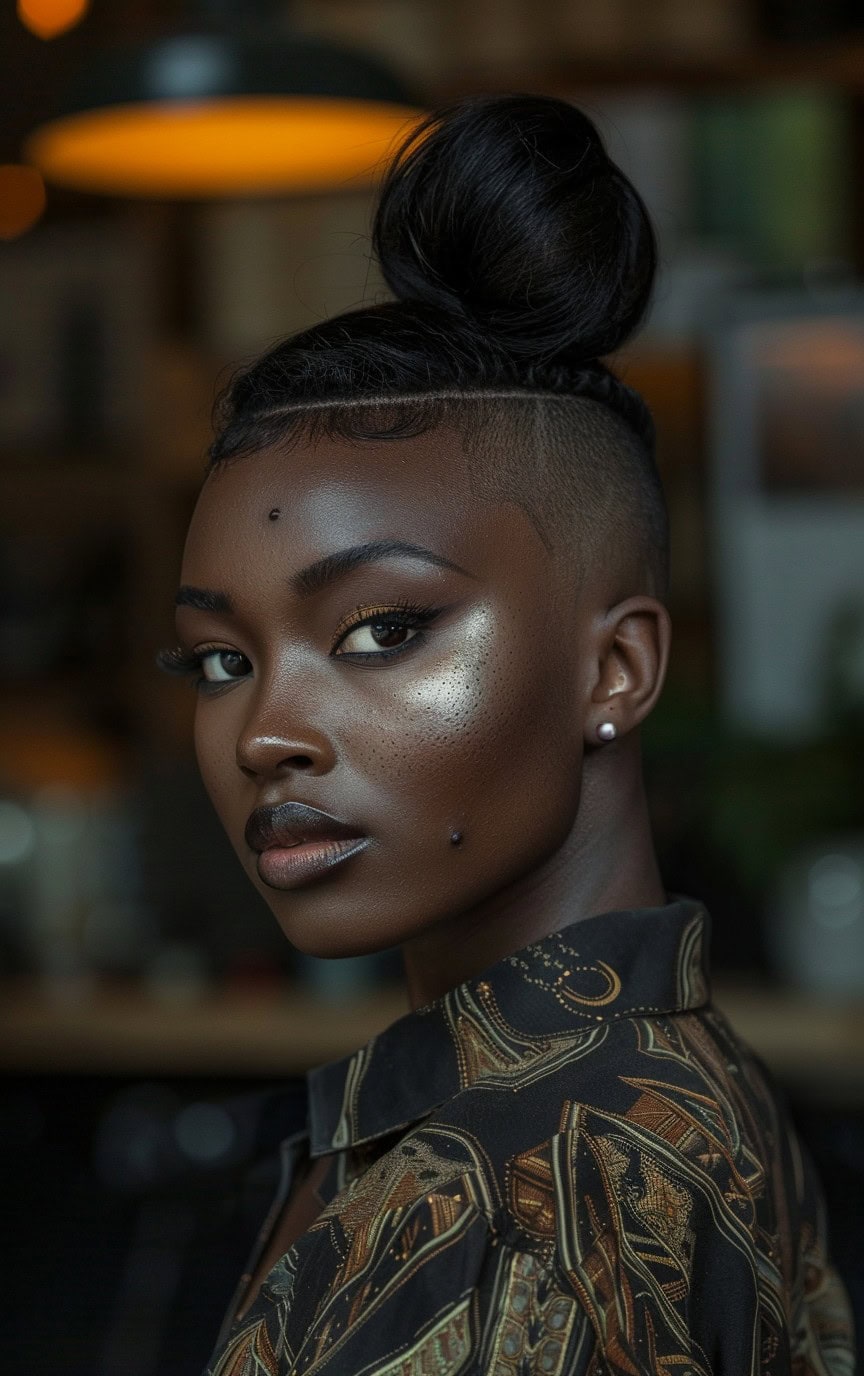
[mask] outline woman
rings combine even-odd
[[[212,1376],[264,1373],[728,1373],[851,1373],[853,1360],[846,1298],[826,1258],[818,1185],[760,1067],[710,1006],[705,964],[707,918],[698,902],[666,895],[654,854],[641,774],[638,729],[660,695],[669,651],[666,520],[645,404],[597,360],[621,345],[645,313],[655,269],[655,243],[642,203],[581,113],[558,101],[516,96],[468,102],[433,116],[401,149],[384,183],[373,241],[395,301],[348,313],[281,343],[231,385],[187,541],[177,613],[180,647],[161,656],[165,666],[196,677],[196,746],[206,787],[244,868],[296,948],[335,958],[401,946],[413,1011],[352,1057],[309,1075],[309,1131],[284,1143],[284,1184],[211,1361]]]

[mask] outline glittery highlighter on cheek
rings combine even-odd
[[[570,820],[578,799],[578,770],[566,763],[565,724],[552,708],[559,669],[556,642],[537,629],[543,624],[528,600],[504,598],[472,607],[400,671],[388,674],[385,692],[364,694],[364,711],[345,742],[346,751],[376,803],[376,834],[380,840],[380,871],[398,895],[394,941],[474,903],[524,869],[560,841],[560,817]]]
[[[494,615],[490,608],[482,606],[474,609],[458,623],[459,640],[454,652],[444,664],[433,665],[430,671],[411,683],[406,694],[406,719],[416,719],[418,712],[424,727],[455,735],[471,732],[487,688],[485,671],[494,653],[495,627]]]

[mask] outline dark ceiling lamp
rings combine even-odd
[[[201,27],[144,43],[102,50],[81,73],[62,109],[29,136],[24,154],[50,181],[76,189],[119,196],[182,199],[298,194],[367,184],[393,141],[421,113],[400,80],[375,58],[325,41],[282,31],[276,5],[248,0],[222,4],[203,4]]]

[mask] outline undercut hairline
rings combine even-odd
[[[627,419],[598,397],[544,388],[509,387],[442,388],[419,391],[384,392],[360,397],[344,396],[292,401],[257,412],[254,419],[257,426],[284,420],[291,435],[260,435],[258,445],[241,448],[210,461],[209,473],[232,465],[241,458],[280,441],[291,446],[303,440],[294,423],[303,429],[303,417],[307,417],[313,443],[320,423],[314,417],[324,417],[324,432],[329,430],[325,416],[332,416],[340,434],[336,415],[417,407],[422,414],[425,407],[477,402],[567,403],[577,414],[602,416],[613,432],[597,438],[601,446],[611,442],[631,471],[637,449],[640,455],[639,468],[646,466],[642,478],[642,502],[633,490],[610,507],[609,494],[614,481],[614,466],[606,476],[599,492],[597,479],[586,470],[583,453],[567,477],[561,474],[560,440],[551,446],[552,463],[561,484],[555,502],[545,504],[536,500],[537,494],[530,480],[537,470],[515,472],[512,462],[500,464],[501,450],[493,444],[496,494],[520,507],[531,520],[544,544],[550,551],[563,545],[554,527],[568,511],[567,494],[574,478],[582,483],[583,497],[610,516],[622,517],[629,506],[634,528],[640,530],[642,557],[662,597],[668,586],[668,532],[665,509],[652,455]],[[427,416],[428,425],[421,423],[422,431],[460,423],[456,412]],[[403,432],[379,434],[346,433],[344,438],[351,442],[375,439],[407,438]],[[648,491],[648,526],[638,510]],[[487,488],[478,471],[478,494]],[[554,412],[537,412],[537,419],[554,417]],[[564,448],[570,450],[575,436],[564,440]],[[481,462],[480,468],[488,480],[487,465]],[[472,450],[480,434],[468,440]],[[622,446],[622,435],[629,437]]]
[[[257,412],[256,420],[266,420],[280,416],[327,410],[367,408],[429,403],[440,401],[502,400],[549,401],[603,405],[594,398],[546,390],[532,390],[524,388],[505,389],[452,389],[423,392],[409,392],[358,398],[343,397],[291,403]]]

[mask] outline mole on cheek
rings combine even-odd
[[[274,521],[278,520],[281,513],[279,507],[275,507],[270,510],[268,514],[269,520]]]

